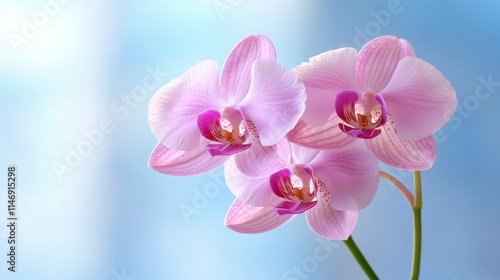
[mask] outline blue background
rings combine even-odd
[[[434,65],[448,78],[456,90],[460,109],[438,134],[438,157],[433,168],[423,172],[423,242],[421,279],[498,279],[500,251],[498,160],[500,156],[498,141],[498,111],[500,100],[500,32],[500,3],[494,0],[470,2],[417,0],[359,1],[265,1],[261,0],[121,1],[1,1],[0,6],[0,170],[0,253],[0,279],[146,280],[170,279],[365,279],[364,274],[341,241],[331,241],[326,245],[309,229],[302,215],[275,231],[256,235],[237,234],[224,227],[222,221],[234,197],[222,182],[222,167],[206,175],[187,177],[166,176],[147,168],[147,161],[156,141],[149,128],[147,114],[149,100],[156,90],[201,60],[218,60],[220,68],[233,45],[249,34],[265,34],[275,43],[278,61],[290,68],[324,51],[348,45],[359,49],[367,40],[380,35],[390,34],[409,40],[419,57]],[[412,212],[401,194],[382,180],[373,204],[362,211],[353,237],[381,279],[408,279],[412,252]],[[7,272],[7,170],[10,164],[17,165],[17,240],[17,273]],[[382,166],[411,188],[413,175]],[[303,274],[285,278],[295,265],[301,268]],[[487,79],[494,80],[493,85],[475,90]],[[227,10],[217,11],[214,5],[226,5]],[[57,174],[55,167],[64,165],[68,167]],[[79,157],[73,154],[78,148],[86,155]],[[91,146],[85,134],[94,135]],[[183,215],[180,209],[190,209],[190,215]],[[37,24],[34,29],[23,32],[31,24]],[[140,91],[148,78],[149,88]]]

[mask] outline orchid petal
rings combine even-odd
[[[275,212],[279,215],[301,214],[302,213],[314,207],[317,203],[317,201],[306,202],[306,203],[291,201],[284,201],[274,207],[274,212]]]
[[[310,58],[309,62],[305,62],[293,68],[294,72],[304,84],[307,94],[306,109],[302,118],[308,125],[318,126],[323,125],[328,119],[335,109],[334,105],[337,94],[345,90],[357,90],[356,77],[356,50],[352,48],[342,48],[335,50],[331,50]]]
[[[272,174],[285,166],[290,162],[291,156],[290,144],[286,138],[281,139],[277,144],[270,146],[263,146],[260,144],[259,137],[255,132],[255,128],[252,123],[248,122],[249,136],[249,141],[253,145],[247,150],[237,154],[235,156],[236,165],[241,172],[250,177],[256,178]]]
[[[223,164],[227,157],[223,156],[217,157],[213,157],[206,151],[202,145],[191,151],[181,151],[168,148],[162,144],[158,143],[150,156],[148,166],[153,169],[164,174],[182,176],[203,174],[212,170]]]
[[[249,178],[239,171],[235,162],[234,157],[230,157],[225,163],[224,168],[225,180],[230,191],[243,202],[255,206],[260,206],[265,207],[272,206],[271,199],[273,195],[268,176],[260,178]]]
[[[238,199],[236,199],[230,207],[226,215],[224,225],[236,232],[254,234],[252,233],[260,233],[275,229],[283,225],[296,216],[294,215],[277,215],[273,210],[274,206],[265,207],[251,206]]]
[[[311,149],[328,150],[343,149],[353,144],[357,140],[344,133],[337,127],[341,120],[335,113],[331,115],[326,123],[318,127],[314,127],[301,120],[297,124],[287,135],[289,141],[298,145]]]
[[[197,120],[197,125],[200,132],[202,136],[209,140],[218,141],[218,139],[214,137],[214,133],[216,135],[221,133],[222,129],[220,122],[221,115],[220,112],[212,109],[208,109],[198,115]]]
[[[313,185],[313,189],[315,193],[317,189],[318,189],[316,177],[315,177],[313,169],[311,166],[303,166],[304,170],[309,174],[311,179],[312,179]]]
[[[358,93],[354,91],[347,90],[338,94],[335,101],[335,109],[337,114],[339,118],[346,122],[349,122],[349,119],[356,119],[355,114],[355,105],[359,99],[359,95]],[[348,116],[345,116],[347,112]]]
[[[351,127],[348,126],[341,123],[339,123],[339,127],[341,131],[345,132],[345,133],[353,138],[370,139],[371,139],[379,135],[380,135],[381,131],[380,129],[372,130],[368,129],[362,130]]]
[[[290,145],[292,153],[292,162],[296,163],[297,164],[308,164],[316,158],[320,152],[320,150],[304,147],[301,146],[296,144],[291,143]]]
[[[219,109],[223,106],[223,99],[219,94],[218,73],[217,63],[213,61],[204,61],[189,69],[179,78],[172,81],[158,90],[151,99],[149,106],[149,123],[152,131],[159,142],[172,149],[183,150],[192,150],[199,146],[201,137],[197,124],[197,115],[210,108]]]
[[[257,129],[262,145],[267,146],[274,145],[284,137],[296,124],[305,110],[305,101],[306,97],[303,85],[292,72],[273,60],[257,60],[252,67],[252,80],[248,94],[239,106],[242,110],[247,118],[251,120]]]
[[[389,82],[399,61],[403,57],[403,52],[409,52],[408,46],[408,42],[397,38],[393,36],[382,36],[374,39],[367,43],[359,52],[356,68],[356,75],[359,87],[365,92],[369,92],[374,94],[384,89]]]
[[[314,170],[316,177],[327,186],[332,196],[332,207],[339,210],[358,210],[366,207],[372,200],[378,188],[379,178],[379,167],[377,159],[366,147],[363,143],[357,143],[351,147],[343,150],[331,151],[323,151],[309,164]]]
[[[283,198],[287,198],[287,193],[291,192],[291,191],[293,187],[291,182],[291,178],[292,174],[291,170],[287,168],[286,168],[272,174],[269,178],[270,187],[271,187],[273,193],[279,197]],[[289,191],[286,193],[283,192],[284,189]]]
[[[403,39],[399,39],[400,43],[401,51],[400,55],[400,59],[407,56],[415,57],[415,52],[412,45],[407,40]]]
[[[318,188],[318,202],[316,206],[306,212],[306,219],[311,229],[320,236],[328,239],[341,240],[345,240],[350,236],[354,229],[358,218],[358,211],[343,211],[337,210],[332,207],[332,196],[329,190],[325,186]]]
[[[387,86],[380,94],[384,97],[388,110],[397,126],[397,131],[398,137],[402,140],[415,140],[424,138],[435,132],[445,124],[453,114],[457,105],[457,101],[455,92],[448,81],[438,70],[428,63],[420,59],[412,57],[406,57],[401,60],[398,65],[391,80]]]
[[[382,132],[379,136],[365,142],[367,147],[372,151],[379,160],[389,165],[400,169],[409,170],[422,170],[430,168],[434,163],[436,156],[436,144],[432,135],[422,139],[413,141],[403,141],[398,138],[399,128],[397,134],[390,115],[388,117],[388,121],[385,125],[381,127]]]
[[[258,59],[275,59],[275,50],[271,41],[265,35],[250,35],[238,43],[232,50],[228,56],[223,67],[220,84],[222,96],[226,99],[229,104],[235,105],[242,101],[249,90],[251,78],[251,67],[254,61]]]
[[[228,144],[208,144],[205,149],[213,156],[228,156],[233,155],[246,150],[250,148],[251,144],[240,144],[236,145]]]
[[[381,108],[380,106],[381,113],[380,111],[380,119],[379,126],[383,125],[386,123],[387,119],[387,106],[385,100],[381,94],[376,94],[375,97],[376,101],[380,104]]]

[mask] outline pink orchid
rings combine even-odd
[[[298,214],[305,213],[307,221],[311,229],[319,235],[326,238],[341,240],[347,239],[354,229],[358,216],[358,211],[368,205],[372,200],[378,187],[379,177],[379,168],[377,159],[363,145],[359,143],[343,150],[320,151],[292,145],[292,163],[282,167],[268,175],[258,178],[250,178],[241,173],[233,160],[226,161],[225,170],[226,181],[230,189],[237,197],[228,211],[225,221],[225,225],[235,231],[245,233],[259,233],[274,229],[286,223]]]
[[[366,145],[382,162],[401,169],[414,170],[430,168],[435,160],[436,154],[436,145],[432,134],[445,124],[452,115],[457,105],[456,94],[450,84],[437,69],[428,63],[416,57],[412,46],[405,40],[390,36],[383,36],[371,40],[357,54],[354,48],[343,48],[322,53],[293,69],[305,85],[307,94],[306,109],[302,118],[305,123],[299,122],[299,128],[289,132],[289,140],[304,146],[316,148],[318,143],[328,144],[327,149],[346,141],[346,136],[365,140]]]
[[[219,166],[231,155],[235,155],[237,164],[240,170],[250,176],[257,176],[261,171],[290,161],[290,151],[285,138],[286,133],[294,127],[305,110],[305,95],[303,85],[293,73],[275,61],[275,50],[270,40],[262,35],[252,35],[244,39],[235,46],[226,59],[219,82],[217,62],[211,61],[204,61],[187,70],[180,78],[175,79],[163,87],[152,97],[149,108],[149,119],[151,130],[159,141],[150,158],[149,166],[160,172],[173,175],[191,175],[205,173]],[[255,166],[255,161],[259,161],[259,166]]]

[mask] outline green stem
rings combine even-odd
[[[384,178],[393,184],[405,197],[410,205],[412,208],[415,200],[413,196],[409,190],[398,180],[394,177],[388,173],[383,171],[380,171],[380,177]]]
[[[357,246],[352,237],[351,235],[347,240],[344,240],[344,242],[352,254],[366,274],[371,280],[378,280],[378,278],[375,273],[370,266]]]
[[[422,201],[421,180],[420,171],[414,171],[414,189],[415,199],[413,205],[414,229],[413,255],[412,269],[411,276],[411,280],[417,280],[419,277],[420,266],[421,252],[421,241],[422,237],[421,235],[422,231],[421,224],[421,215]]]

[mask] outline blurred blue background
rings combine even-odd
[[[391,34],[411,41],[418,56],[436,66],[454,86],[459,100],[459,110],[437,135],[439,153],[434,168],[423,172],[423,242],[421,279],[499,279],[500,233],[498,202],[499,189],[498,173],[500,153],[497,110],[500,102],[500,32],[500,3],[494,0],[470,2],[417,0],[335,1],[192,0],[188,1],[74,1],[68,0],[12,1],[2,0],[0,6],[0,183],[0,279],[144,280],[167,279],[366,279],[363,273],[342,242],[321,240],[309,229],[302,215],[275,231],[257,235],[245,235],[232,232],[223,226],[224,216],[233,199],[222,180],[222,167],[206,175],[187,177],[166,176],[147,168],[147,160],[156,142],[148,126],[147,111],[149,100],[156,90],[201,60],[218,60],[220,68],[233,45],[249,34],[265,34],[275,43],[278,61],[290,68],[321,52],[344,46],[359,48],[368,40],[379,35]],[[391,185],[383,181],[372,204],[362,211],[353,237],[381,279],[409,279],[412,247],[412,215],[406,201]],[[7,165],[17,165],[17,273],[7,272]],[[411,188],[413,175],[383,167]],[[295,265],[302,271],[292,277]]]

